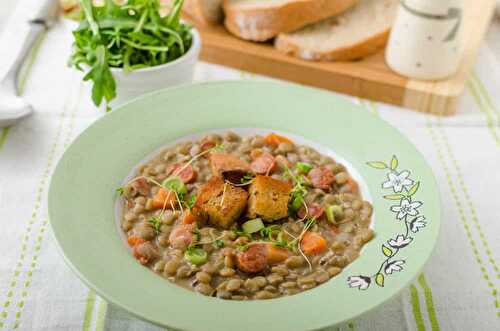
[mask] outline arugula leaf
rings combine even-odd
[[[106,58],[106,51],[104,46],[102,45],[97,47],[95,54],[96,60],[90,71],[83,77],[84,81],[92,80],[94,83],[92,90],[92,99],[95,105],[99,106],[101,103],[103,98],[109,103],[116,95],[116,84],[114,79],[109,68]]]
[[[158,0],[128,0],[122,5],[118,5],[112,0],[105,0],[103,4],[98,6],[93,4],[92,0],[81,0],[82,17],[79,27],[73,31],[74,43],[73,51],[69,64],[82,71],[87,71],[84,80],[93,82],[92,93],[92,99],[95,105],[99,106],[104,99],[106,103],[106,109],[110,110],[108,103],[116,97],[116,84],[110,68],[119,68],[126,72],[159,65],[173,61],[186,53],[192,45],[192,36],[189,25],[180,22],[180,13],[184,0],[173,0],[170,13],[164,17],[160,17],[160,4]]]

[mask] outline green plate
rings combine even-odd
[[[440,205],[437,187],[429,166],[413,145],[396,130],[375,116],[344,99],[323,91],[275,82],[235,81],[206,83],[160,91],[137,99],[101,118],[81,134],[66,152],[57,167],[51,183],[49,198],[50,221],[54,234],[65,260],[84,282],[107,300],[148,321],[178,329],[196,331],[247,330],[272,331],[316,330],[344,322],[380,305],[396,294],[415,278],[429,257],[437,240],[440,224]],[[230,128],[254,128],[275,130],[301,137],[330,149],[347,160],[362,178],[374,205],[374,224],[375,238],[364,247],[360,257],[339,275],[323,285],[294,296],[262,301],[227,301],[200,295],[180,288],[143,267],[130,255],[120,237],[115,222],[116,189],[134,166],[156,149],[180,138],[202,132]]]

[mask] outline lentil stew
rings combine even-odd
[[[151,160],[140,166],[134,178],[119,189],[123,203],[123,214],[120,224],[134,256],[141,264],[178,285],[205,295],[235,300],[268,299],[295,294],[317,286],[338,275],[346,266],[357,258],[363,245],[372,239],[374,234],[370,227],[372,212],[371,203],[363,200],[358,184],[349,173],[345,166],[307,146],[295,144],[290,138],[276,134],[244,136],[228,131],[221,135],[210,134],[196,141],[185,141],[164,150]]]

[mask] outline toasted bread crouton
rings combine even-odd
[[[193,213],[197,216],[207,219],[210,224],[214,226],[219,226],[227,229],[240,217],[246,206],[248,194],[244,189],[234,186],[219,177],[212,177],[209,181],[202,186],[198,192],[195,204],[193,208]]]
[[[214,176],[221,177],[235,184],[239,184],[242,177],[250,171],[250,167],[249,163],[235,156],[225,153],[212,153],[209,158],[210,162],[211,169]]]
[[[289,195],[292,189],[292,184],[278,180],[268,176],[262,176],[256,176],[249,188],[249,195],[247,216],[251,218],[260,217],[267,221],[274,221],[288,216],[288,209]]]

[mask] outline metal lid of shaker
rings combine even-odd
[[[401,0],[402,4],[407,6],[416,11],[422,12],[423,14],[438,15],[447,15],[451,8],[462,8],[463,0]]]

